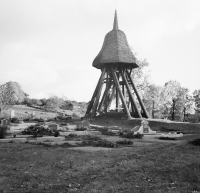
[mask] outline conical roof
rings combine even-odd
[[[124,32],[118,29],[118,24],[117,13],[115,9],[115,14],[113,28],[111,31],[106,34],[103,45],[99,53],[96,57],[93,62],[93,67],[100,69],[110,64],[117,64],[122,66],[127,67],[137,68],[138,66],[136,62],[136,58],[133,54],[128,44],[126,36]]]

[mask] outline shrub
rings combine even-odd
[[[159,137],[160,140],[176,140],[176,138],[168,137]]]
[[[117,147],[116,144],[109,141],[105,139],[103,139],[97,136],[83,136],[83,140],[81,144],[81,145],[86,146],[102,147],[112,148]]]
[[[17,117],[13,117],[11,120],[11,123],[19,123],[20,121]]]
[[[117,146],[113,143],[105,139],[101,139],[97,141],[91,140],[85,140],[80,144],[88,146],[100,147],[103,147],[112,148]]]
[[[60,135],[59,132],[60,131],[55,131],[54,133],[54,137],[58,137]]]
[[[200,139],[196,139],[192,141],[189,141],[188,143],[196,146],[200,146]]]
[[[133,142],[129,140],[124,139],[124,140],[117,141],[116,144],[123,145],[133,145]]]
[[[113,148],[117,146],[113,143],[105,139],[101,139],[103,140],[100,140],[94,143],[94,146],[97,147],[102,147]]]
[[[0,139],[1,139],[5,138],[6,132],[7,134],[7,127],[4,127],[0,126]]]
[[[108,131],[102,130],[104,131],[100,130],[98,131],[100,131],[102,135],[106,135],[113,136],[117,135],[117,134],[111,131],[107,130]]]
[[[34,118],[33,121],[41,122],[45,122],[44,119],[40,118]]]
[[[73,138],[79,136],[76,134],[71,133],[70,132],[69,137]]]
[[[23,121],[30,121],[30,118],[24,118]]]
[[[143,138],[144,135],[139,133],[135,133],[137,134],[134,134],[134,138],[139,138],[139,139]]]
[[[59,124],[61,125],[59,126],[66,126],[68,124],[63,122]]]
[[[33,135],[35,137],[44,136],[42,135],[47,135],[54,136],[56,131],[54,131],[50,129],[46,128],[40,123],[39,124],[33,125],[30,126],[22,131],[22,134],[27,135]]]
[[[164,132],[168,132],[177,131],[175,129],[169,128],[168,128],[161,126],[162,127],[158,130]]]
[[[135,134],[134,133],[134,132],[125,133],[125,135],[122,131],[120,134],[120,137],[129,139],[133,139],[138,138],[139,139],[143,138],[144,135],[139,133]]]
[[[81,128],[77,128],[74,130],[79,131],[85,131],[87,129],[82,127]]]

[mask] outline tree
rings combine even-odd
[[[46,108],[49,110],[55,110],[60,107],[63,103],[63,99],[56,96],[54,96],[50,97],[48,100],[47,98],[46,104]]]
[[[17,103],[21,103],[27,95],[21,88],[19,84],[20,83],[10,81],[2,85],[0,85],[0,114],[2,110],[10,108],[13,105]]]
[[[200,110],[200,88],[199,90],[195,90],[193,93],[194,102],[195,106],[195,112],[196,110],[199,114]]]
[[[138,63],[139,67],[134,69],[131,74],[131,76],[136,86],[139,93],[143,96],[145,92],[148,88],[150,84],[149,77],[150,79],[150,75],[149,73],[145,71],[145,68],[149,66],[149,64],[146,60],[146,59],[142,60],[137,60],[137,65]]]
[[[181,88],[179,92],[180,93],[179,96],[179,101],[180,107],[182,110],[182,119],[185,123],[186,119],[186,115],[187,116],[192,113],[194,100],[193,99],[191,95],[189,93],[189,89],[185,88]]]
[[[67,100],[68,101],[63,101],[62,105],[60,107],[61,109],[70,110],[72,111],[74,107],[72,103],[73,102],[71,102]]]
[[[163,97],[162,93],[163,89],[161,86],[157,86],[154,84],[150,84],[152,85],[149,85],[145,92],[144,97],[144,103],[147,109],[147,111],[151,112],[152,119],[153,118],[155,118],[155,112],[158,111],[159,111],[162,106],[164,100]]]
[[[32,104],[35,106],[41,106],[42,104],[42,102],[38,99],[33,98],[32,100]]]
[[[178,110],[177,106],[178,102],[177,104],[178,99],[179,91],[181,87],[179,82],[172,80],[171,80],[166,83],[165,84],[163,91],[163,98],[165,99],[164,103],[165,111],[168,115],[170,112],[172,120],[174,120],[177,109]]]
[[[193,97],[195,106],[195,117],[197,118],[195,118],[198,122],[199,120],[200,106],[200,88],[199,90],[195,90],[193,93]]]
[[[41,104],[41,108],[42,107],[46,106],[47,100],[48,99],[43,98],[45,99],[40,99]]]
[[[31,99],[27,97],[26,97],[23,102],[23,104],[28,106],[32,106],[32,99]]]

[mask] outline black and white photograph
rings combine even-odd
[[[0,0],[0,193],[65,193],[69,192],[86,193],[200,193],[200,0]]]

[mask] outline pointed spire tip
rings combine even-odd
[[[117,10],[115,8],[115,14],[114,19],[113,30],[118,30],[119,29],[118,26],[118,21],[117,14]]]

